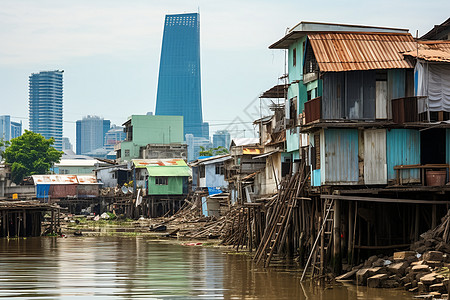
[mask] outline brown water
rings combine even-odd
[[[138,237],[127,238],[119,237],[80,237],[58,238],[44,237],[12,240],[0,239],[0,298],[29,299],[112,299],[295,299],[412,299],[412,295],[400,290],[369,289],[350,285],[337,285],[326,289],[314,287],[307,283],[302,285],[299,280],[300,273],[279,266],[267,270],[256,267],[248,256],[224,254],[222,249],[176,245],[154,241]]]

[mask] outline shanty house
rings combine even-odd
[[[299,148],[307,146],[306,159],[311,168],[311,186],[336,185],[381,185],[401,180],[405,183],[419,182],[424,179],[419,169],[410,168],[399,170],[400,166],[408,166],[420,164],[445,164],[445,160],[436,160],[438,152],[445,148],[445,137],[436,142],[442,147],[431,146],[430,140],[436,140],[435,136],[445,134],[442,130],[433,134],[434,128],[429,130],[430,124],[420,123],[419,114],[413,113],[405,104],[409,98],[414,96],[414,62],[405,58],[404,53],[413,53],[417,48],[417,44],[407,30],[401,29],[302,22],[289,31],[287,35],[269,47],[273,49],[288,49],[289,84],[286,105],[289,109],[285,116],[295,120],[286,122],[289,126],[300,127],[301,134],[307,134],[308,138],[286,130],[286,140],[298,139]],[[415,126],[408,126],[398,121],[410,117],[414,115]],[[421,131],[425,128],[429,129],[427,133]]]
[[[98,197],[99,193],[99,184],[95,176],[91,175],[31,175],[36,189],[36,198],[46,201],[50,199],[81,199]]]
[[[135,187],[145,189],[148,195],[182,195],[187,193],[188,184],[188,180],[192,175],[190,168],[183,159],[179,158],[173,159],[134,159],[132,160],[134,167],[133,175],[134,179]]]
[[[192,168],[193,176],[196,180],[195,185],[193,181],[193,187],[204,188],[214,188],[222,190],[226,190],[228,186],[228,183],[225,179],[225,171],[224,162],[232,158],[230,155],[219,155],[215,156],[199,159],[189,164]]]

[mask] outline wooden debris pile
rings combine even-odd
[[[441,251],[445,253],[450,253],[450,209],[445,216],[441,219],[441,223],[435,228],[424,233],[420,235],[420,240],[411,245],[410,249],[419,253],[424,253],[427,251],[434,250]]]

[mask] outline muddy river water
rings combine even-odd
[[[261,268],[255,265],[248,256],[226,254],[223,249],[208,247],[186,246],[156,241],[140,237],[73,237],[65,238],[43,237],[23,239],[0,239],[0,298],[13,299],[412,299],[412,295],[402,290],[369,289],[348,284],[339,284],[325,288],[313,286],[307,282],[300,285],[301,272],[284,267]]]

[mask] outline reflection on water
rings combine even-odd
[[[326,289],[313,287],[309,284],[300,285],[299,281],[300,273],[281,268],[271,268],[267,270],[255,266],[247,256],[239,255],[226,255],[219,249],[175,245],[147,240],[143,238],[97,237],[74,237],[70,238],[35,238],[12,240],[0,239],[0,297],[20,299],[63,299],[86,298],[109,299],[113,298],[128,299],[186,299],[191,298],[214,299],[400,299],[411,299],[411,295],[401,290],[368,289],[351,285],[345,286],[341,285]]]

